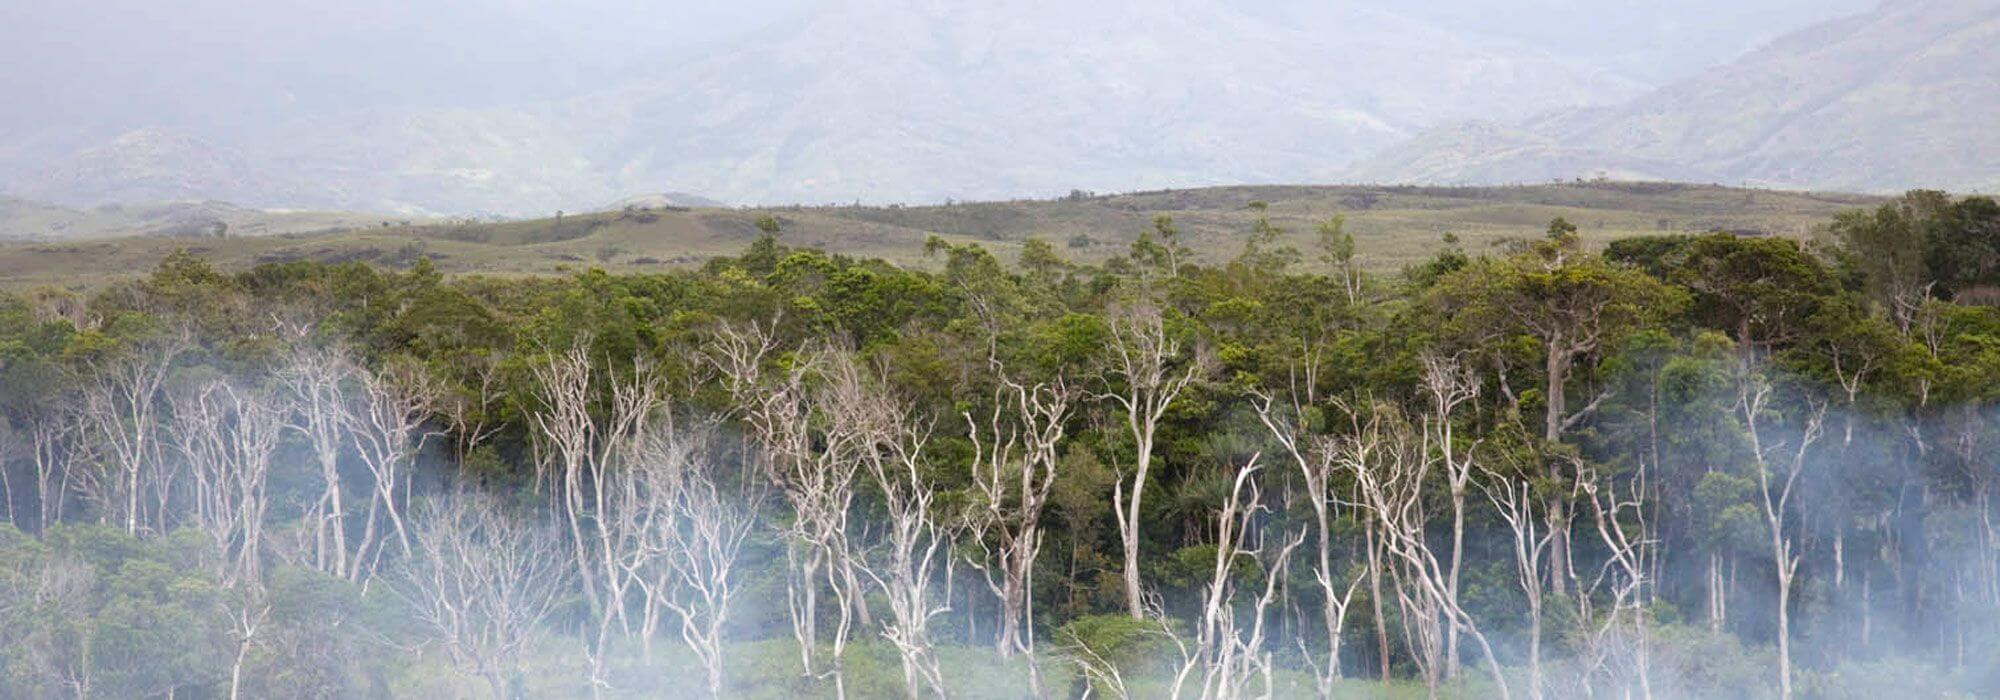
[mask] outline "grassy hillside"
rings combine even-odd
[[[1159,215],[1169,215],[1202,258],[1219,261],[1237,253],[1254,220],[1261,214],[1286,231],[1286,243],[1309,251],[1315,222],[1342,213],[1368,266],[1391,270],[1431,255],[1447,232],[1458,236],[1468,250],[1478,252],[1510,239],[1538,235],[1555,216],[1577,224],[1592,244],[1632,235],[1726,229],[1802,237],[1840,211],[1873,204],[1872,197],[1657,183],[1573,183],[1527,187],[1475,188],[1244,186],[1066,198],[1062,200],[971,203],[921,207],[808,207],[773,209],[639,209],[518,222],[433,224],[324,233],[218,238],[142,237],[75,242],[0,245],[0,285],[15,287],[50,285],[81,287],[146,272],[162,255],[184,247],[231,269],[292,259],[359,260],[398,266],[428,256],[450,273],[545,274],[596,266],[616,271],[696,264],[710,257],[736,253],[759,234],[754,221],[768,214],[782,221],[786,243],[922,266],[922,242],[930,235],[983,244],[1009,257],[1030,237],[1040,237],[1074,260],[1097,261],[1118,254]]]
[[[0,241],[71,241],[87,239],[150,236],[195,237],[223,232],[231,236],[257,236],[287,233],[326,232],[383,225],[385,217],[366,213],[290,210],[263,210],[210,201],[174,201],[138,204],[109,204],[93,207],[72,207],[0,196]]]

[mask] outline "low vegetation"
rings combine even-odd
[[[1014,260],[1029,238],[1057,244],[1072,261],[1099,264],[1118,256],[1160,216],[1172,216],[1182,241],[1206,264],[1220,264],[1234,256],[1259,219],[1269,220],[1281,243],[1302,249],[1313,246],[1318,223],[1341,214],[1364,268],[1387,273],[1421,262],[1443,247],[1448,234],[1468,251],[1488,252],[1510,240],[1535,237],[1552,217],[1575,221],[1590,248],[1620,237],[1723,230],[1801,238],[1843,209],[1875,204],[1875,198],[1658,183],[1585,182],[1527,187],[1473,188],[1361,187],[1232,187],[1111,195],[1082,193],[1056,200],[914,206],[808,207],[761,210],[639,208],[502,223],[462,221],[385,228],[375,224],[319,233],[194,239],[157,237],[52,241],[0,246],[0,286],[26,288],[45,284],[88,289],[132,277],[175,249],[185,248],[229,272],[268,262],[372,260],[405,268],[412,258],[383,259],[397,251],[414,248],[447,273],[502,274],[567,274],[593,265],[611,272],[657,272],[663,267],[692,268],[710,259],[735,255],[761,233],[756,221],[769,217],[783,226],[788,244],[912,266],[931,264],[921,253],[924,241],[935,235],[957,244],[976,243],[1004,260]],[[1301,269],[1319,270],[1319,260],[1305,259]]]

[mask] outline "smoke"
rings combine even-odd
[[[1348,418],[1236,414],[1199,455],[1251,477],[1186,480],[1178,517],[1199,521],[1182,550],[1148,553],[1149,618],[1035,616],[1042,673],[991,653],[998,604],[971,573],[947,566],[979,545],[945,519],[919,523],[916,502],[937,497],[930,429],[850,363],[828,389],[814,377],[751,380],[720,406],[670,399],[668,372],[646,363],[609,363],[588,348],[521,357],[529,396],[496,396],[306,340],[263,363],[226,363],[184,335],[167,334],[48,403],[56,411],[11,423],[5,482],[13,524],[0,538],[0,631],[12,675],[0,697],[38,697],[84,686],[101,695],[254,692],[293,680],[335,696],[394,686],[400,694],[587,696],[596,688],[638,695],[736,688],[807,692],[836,677],[854,697],[898,695],[915,682],[971,697],[1015,697],[1032,682],[1049,694],[1164,695],[1179,676],[1183,697],[1368,689],[1385,663],[1395,684],[1412,687],[1437,668],[1439,692],[1481,697],[1625,695],[1676,698],[1773,697],[1783,638],[1797,697],[1932,696],[1994,693],[2000,649],[2000,575],[1992,508],[1995,409],[1954,402],[1905,412],[1832,403],[1803,378],[1769,366],[1746,376],[1725,358],[1664,371],[1672,390],[1608,405],[1564,483],[1533,483],[1515,506],[1546,528],[1548,498],[1565,498],[1571,574],[1541,560],[1540,684],[1533,682],[1534,626],[1501,493],[1513,493],[1505,431],[1447,438],[1439,430],[1474,404],[1356,405]],[[801,541],[774,474],[772,438],[731,408],[792,390],[802,432],[797,459],[861,460],[842,545],[879,579],[863,585],[858,604],[885,619],[850,626],[836,651],[833,601],[851,593],[830,560],[808,579],[787,578]],[[1464,564],[1455,603],[1433,589],[1450,554],[1449,459],[1471,459],[1478,490],[1469,491]],[[1322,460],[1333,476],[1328,569],[1318,569],[1305,469]],[[1329,590],[1344,597],[1338,658],[1327,659],[1318,617]],[[802,654],[789,625],[803,589],[826,606],[803,621],[821,646]],[[1287,418],[1313,423],[1311,432],[1292,459],[1273,441]],[[1452,626],[1459,630],[1455,670],[1436,640]],[[156,426],[145,445],[118,437],[140,425]],[[899,520],[935,534],[893,540]],[[1663,425],[1656,441],[1632,438],[1650,418]],[[1782,596],[1779,573],[1789,560],[1798,573]],[[536,467],[533,479],[495,468],[509,463]],[[1380,494],[1355,494],[1364,469]],[[1488,678],[1483,637],[1503,680]],[[1380,512],[1419,508],[1417,522]],[[46,503],[74,506],[46,521]]]

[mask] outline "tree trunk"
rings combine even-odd
[[[1152,430],[1150,426],[1138,431],[1135,477],[1132,485],[1130,503],[1126,504],[1127,512],[1120,515],[1124,522],[1121,532],[1123,551],[1123,575],[1129,615],[1134,619],[1144,619],[1143,596],[1138,567],[1140,539],[1142,493],[1146,483],[1152,459],[1153,441]]]
[[[1723,574],[1721,553],[1710,553],[1706,584],[1708,596],[1708,624],[1711,632],[1720,633],[1726,623],[1727,607],[1727,594]]]
[[[1789,700],[1793,697],[1789,635],[1789,603],[1792,580],[1792,575],[1783,572],[1789,566],[1782,559],[1778,564],[1781,570],[1779,579],[1777,608],[1778,662],[1778,669],[1780,684],[1780,700]]]
[[[1454,483],[1452,491],[1453,525],[1451,563],[1447,577],[1446,594],[1453,609],[1458,607],[1461,565],[1463,559],[1465,495],[1462,485]],[[1451,625],[1446,630],[1446,672],[1448,677],[1456,679],[1459,674],[1459,631],[1457,625]]]
[[[1378,648],[1379,680],[1386,686],[1391,685],[1393,681],[1390,670],[1390,646],[1382,595],[1381,572],[1375,533],[1375,526],[1372,521],[1366,529],[1372,609]]]
[[[1570,361],[1563,334],[1555,333],[1547,342],[1545,364],[1545,401],[1544,450],[1560,442],[1567,413],[1566,384]],[[1553,536],[1549,548],[1549,576],[1552,591],[1559,596],[1566,595],[1568,590],[1570,547],[1568,528],[1558,526],[1567,521],[1565,506],[1559,498],[1551,497],[1547,504],[1549,523]],[[1551,456],[1547,461],[1548,477],[1559,484],[1563,482],[1562,465]]]

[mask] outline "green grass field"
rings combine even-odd
[[[1498,188],[1314,186],[1241,186],[1066,198],[1061,200],[966,203],[917,207],[821,207],[630,210],[515,222],[429,224],[296,234],[210,238],[149,237],[0,245],[0,286],[89,288],[147,272],[163,255],[183,247],[229,270],[285,260],[364,261],[397,267],[427,256],[449,273],[550,274],[596,266],[616,272],[693,265],[715,256],[737,253],[759,233],[754,221],[766,214],[780,219],[787,244],[924,266],[922,243],[933,234],[957,242],[977,242],[1010,259],[1028,238],[1042,237],[1071,259],[1094,262],[1119,254],[1160,215],[1169,215],[1201,258],[1216,261],[1236,254],[1256,217],[1265,216],[1285,231],[1284,243],[1310,252],[1316,221],[1343,214],[1367,267],[1393,270],[1431,255],[1453,233],[1467,250],[1478,253],[1506,240],[1539,235],[1553,217],[1566,217],[1595,245],[1630,235],[1727,230],[1802,237],[1840,211],[1873,205],[1881,200],[1869,196],[1757,190],[1664,183],[1585,182]]]

